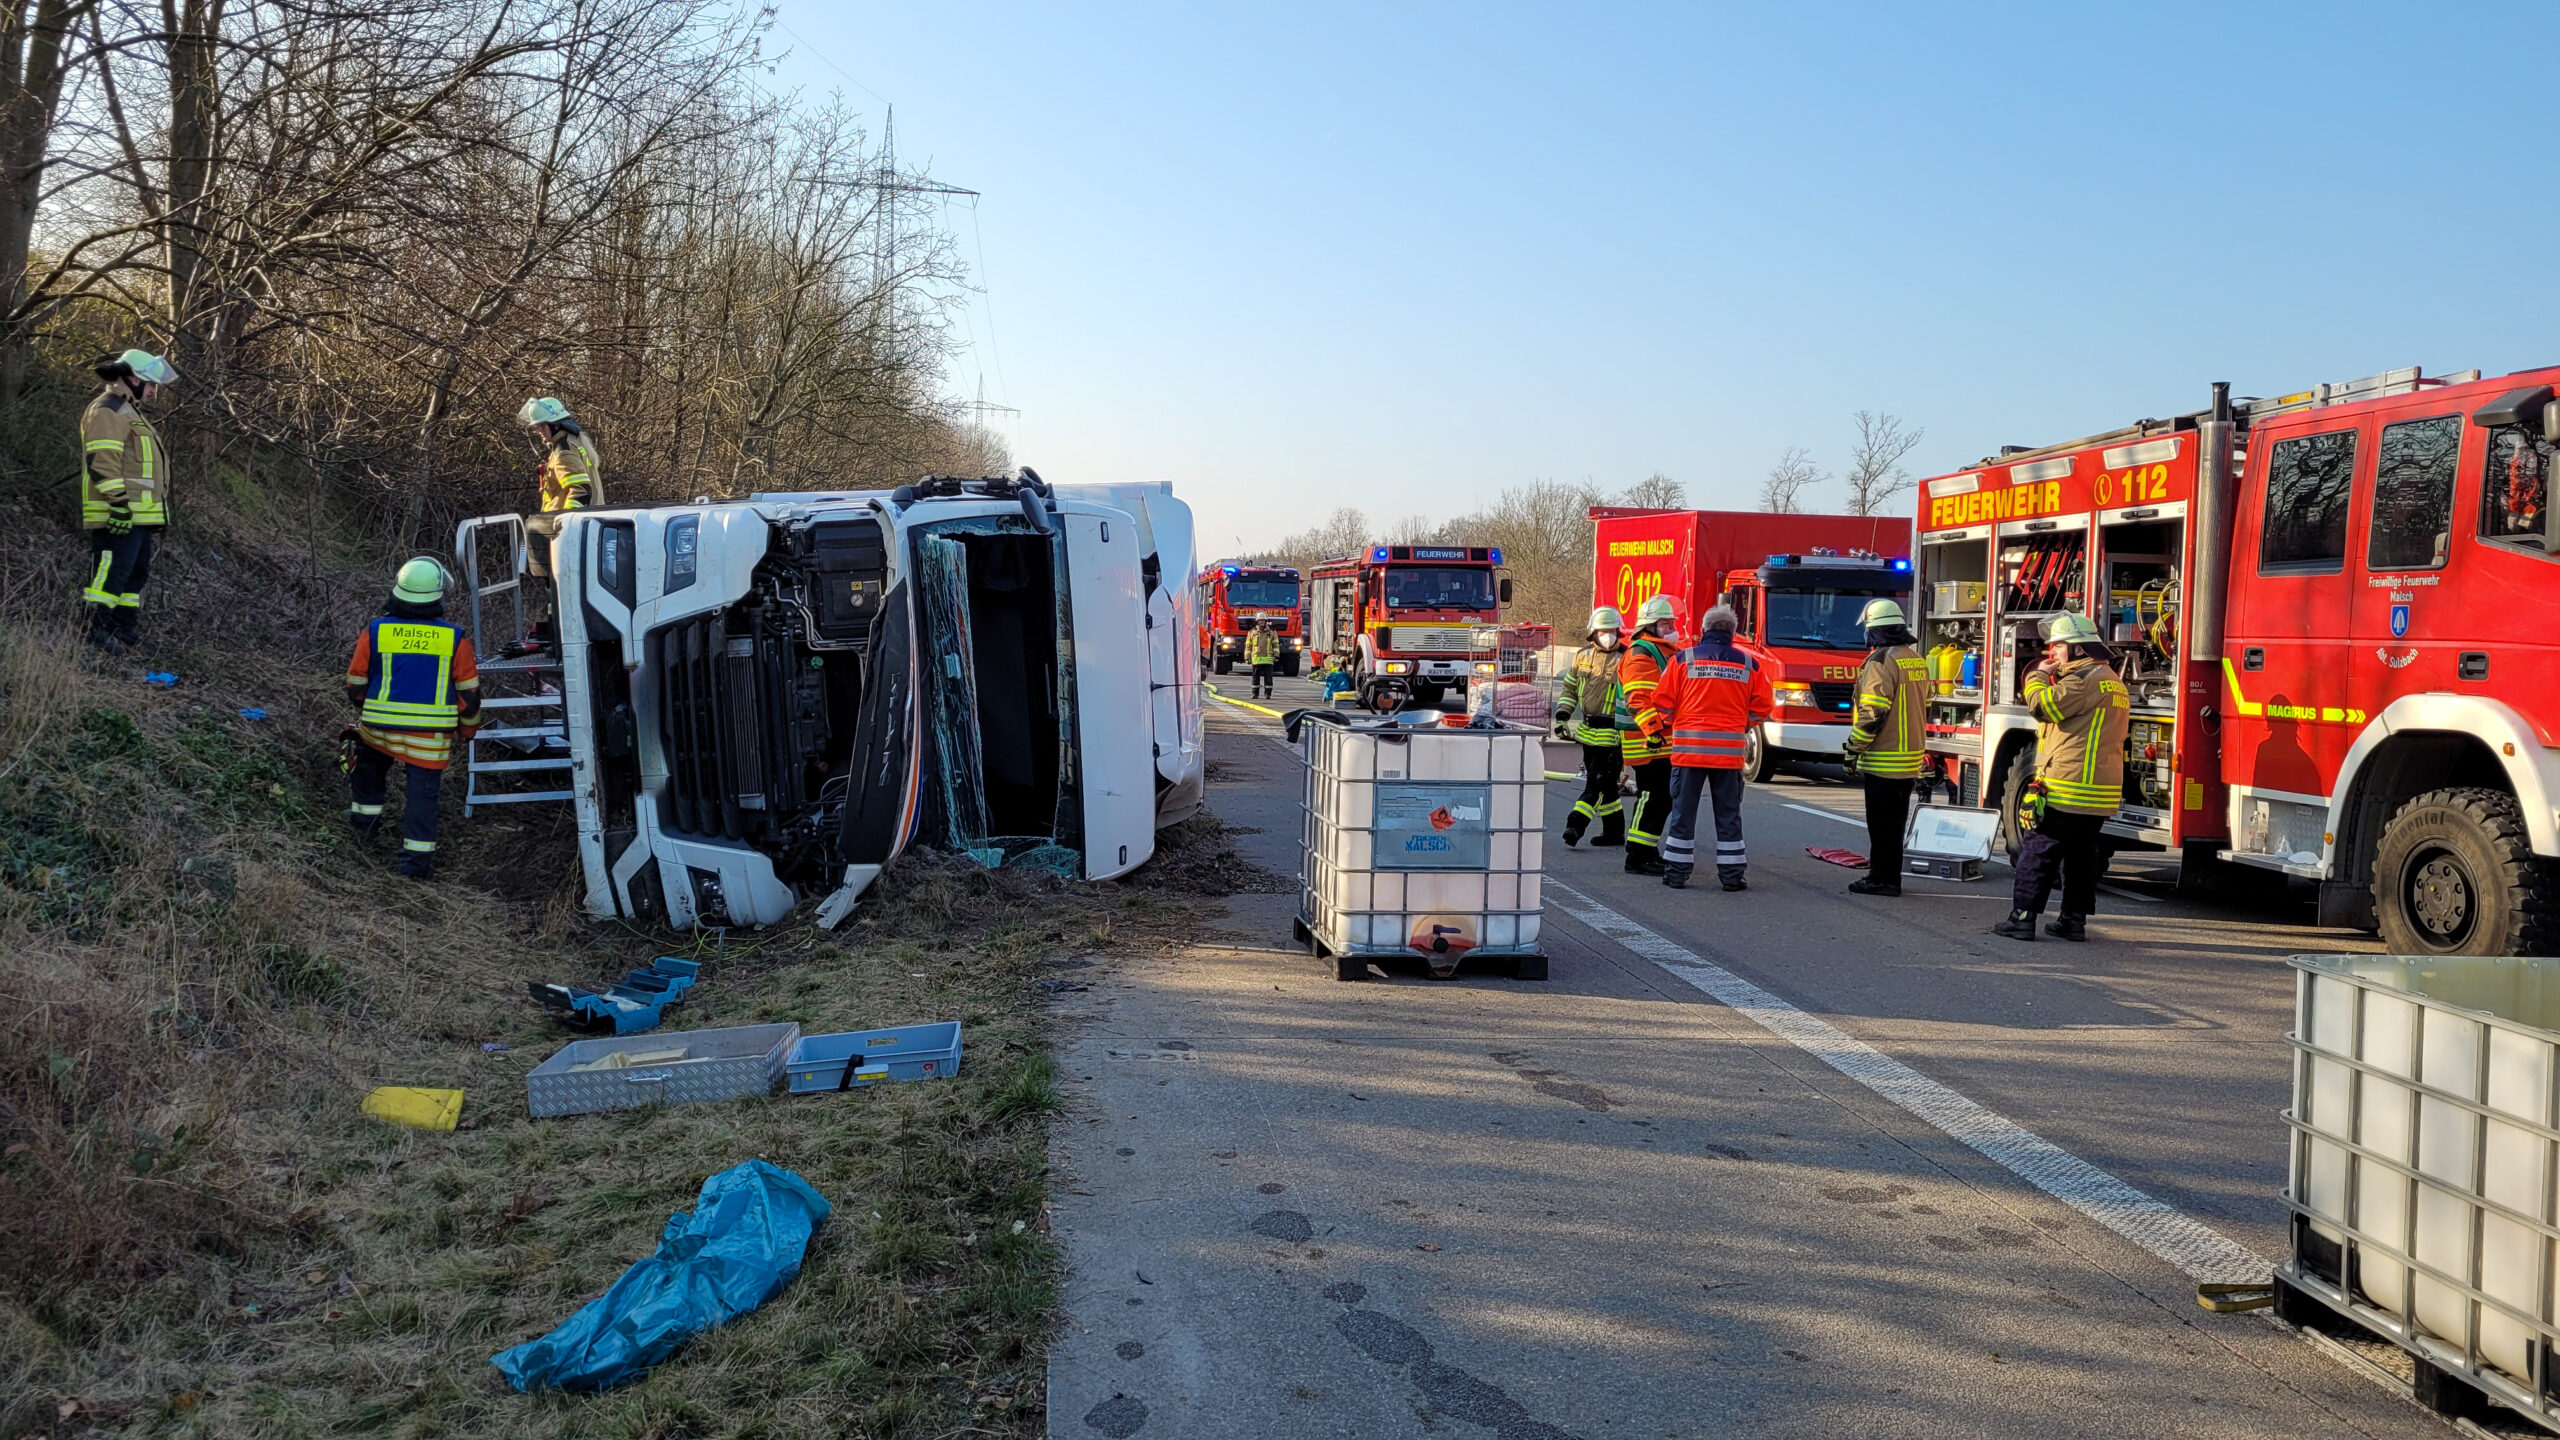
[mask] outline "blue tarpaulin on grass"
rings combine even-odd
[[[830,1204],[797,1175],[761,1160],[751,1160],[706,1179],[693,1211],[670,1216],[655,1254],[634,1264],[604,1293],[549,1333],[491,1358],[515,1389],[603,1390],[638,1380],[694,1333],[721,1325],[755,1309],[780,1291],[798,1272],[814,1228],[830,1214]]]

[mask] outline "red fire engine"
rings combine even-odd
[[[1292,568],[1263,566],[1244,561],[1222,560],[1203,569],[1195,579],[1202,619],[1199,656],[1203,670],[1228,675],[1244,656],[1246,632],[1266,621],[1276,626],[1280,639],[1277,673],[1294,677],[1301,673],[1304,636],[1298,571]]]
[[[2106,828],[2119,848],[2179,850],[2190,864],[2218,858],[2316,882],[2320,923],[2375,929],[2396,953],[2551,953],[2560,935],[2560,648],[2546,638],[2560,559],[2546,498],[2560,438],[2559,367],[2483,380],[2476,371],[2435,379],[2410,369],[2266,400],[2234,401],[2216,384],[2208,409],[2047,447],[2012,450],[1919,487],[1921,633],[1939,667],[1929,740],[1942,776],[1966,803],[1997,803],[2013,843],[2036,727],[2017,699],[2047,617],[2066,610],[2090,614],[2113,641],[2134,700],[2123,807]]]
[[[1771,667],[1779,709],[1746,738],[1746,777],[1762,781],[1787,757],[1838,757],[1851,722],[1855,679],[1865,651],[1857,619],[1869,599],[1908,597],[1910,525],[1902,518],[1595,507],[1594,605],[1615,606],[1632,626],[1639,604],[1654,593],[1670,593],[1678,604],[1683,643],[1694,637],[1705,611],[1721,597],[1734,605],[1741,621],[1736,643]]]
[[[1363,705],[1384,710],[1404,701],[1436,706],[1451,689],[1463,692],[1473,679],[1493,677],[1499,664],[1500,606],[1510,601],[1511,581],[1498,575],[1502,552],[1488,547],[1374,545],[1353,556],[1324,561],[1309,572],[1310,648],[1347,666]]]

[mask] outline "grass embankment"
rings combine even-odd
[[[1055,1105],[1038,980],[1044,958],[1149,943],[1188,928],[1189,902],[1158,886],[1080,884],[911,862],[894,870],[840,935],[795,925],[717,946],[589,922],[579,912],[565,813],[446,815],[445,878],[425,887],[392,876],[395,846],[367,849],[342,830],[343,786],[330,760],[344,647],[380,589],[379,567],[261,556],[254,525],[197,498],[151,592],[149,654],[110,662],[75,643],[76,536],[31,524],[0,552],[0,1435],[1028,1436],[1042,1431],[1043,1352],[1058,1259],[1044,1227],[1046,1112]],[[811,1032],[948,1018],[964,1021],[968,1053],[957,1080],[539,1122],[525,1118],[522,1074],[567,1038],[523,996],[528,977],[597,984],[662,952],[706,960],[704,981],[669,1023],[686,1029],[791,1018]],[[490,1353],[552,1327],[643,1254],[707,1175],[754,1156],[799,1172],[836,1206],[795,1283],[753,1317],[697,1340],[642,1383],[602,1397],[514,1396],[486,1363]],[[359,1098],[383,1083],[464,1087],[466,1129],[430,1135],[362,1118]],[[176,671],[175,689],[144,685],[145,670]]]

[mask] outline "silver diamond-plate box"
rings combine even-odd
[[[542,1118],[635,1108],[660,1100],[670,1104],[701,1103],[770,1094],[782,1078],[786,1054],[800,1036],[800,1025],[791,1022],[687,1031],[659,1031],[575,1041],[542,1062],[527,1077],[530,1114]],[[585,1068],[618,1055],[655,1057],[680,1048],[684,1055],[613,1068]]]

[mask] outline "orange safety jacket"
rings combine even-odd
[[[1660,760],[1669,754],[1669,722],[1656,693],[1673,643],[1645,634],[1628,645],[1620,662],[1618,678],[1620,744],[1623,762],[1634,766]]]
[[[1741,769],[1749,726],[1773,712],[1773,685],[1767,673],[1756,660],[1732,645],[1729,632],[1707,632],[1694,647],[1679,652],[1664,669],[1653,695],[1655,708],[1668,716],[1672,763],[1676,766],[1715,769]]]

